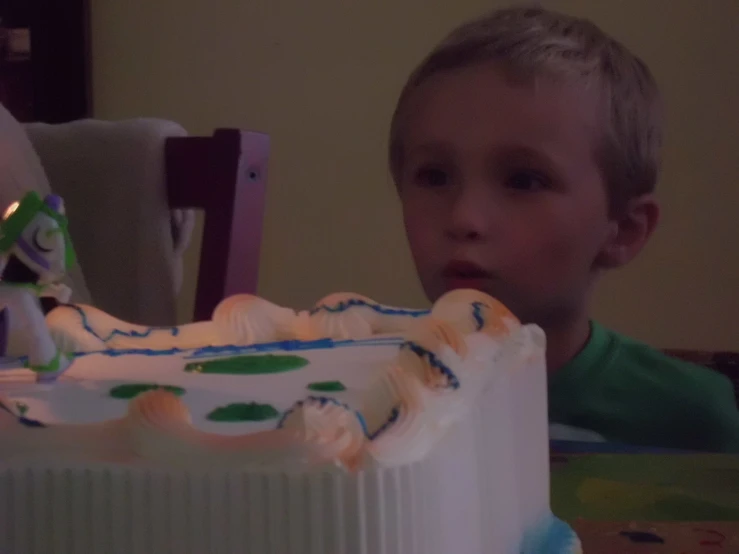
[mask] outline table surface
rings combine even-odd
[[[607,453],[577,454],[566,453],[551,456],[552,507],[554,514],[565,520],[668,522],[712,521],[739,522],[739,456],[728,454],[613,454]]]
[[[571,523],[583,543],[583,554],[739,554],[739,522],[682,522],[678,523],[664,522],[643,523],[627,522],[600,522],[579,520]]]
[[[582,540],[584,554],[739,554],[739,456],[728,454],[666,453],[650,449],[605,445],[589,445],[560,443],[554,445],[551,461],[552,473],[552,505],[554,513],[572,525]]]

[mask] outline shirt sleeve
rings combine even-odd
[[[618,430],[627,442],[707,452],[739,453],[739,411],[731,382],[727,377],[708,368],[670,357],[645,345],[625,342],[616,357],[616,371],[610,371],[608,390],[613,394],[618,393],[619,404],[613,413],[620,413]]]
[[[717,452],[732,453],[739,453],[739,410],[731,382],[724,375],[714,374],[711,385],[707,390],[708,394],[705,401],[705,421],[702,427],[706,434],[705,439],[710,449]]]

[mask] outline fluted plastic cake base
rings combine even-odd
[[[410,464],[352,474],[336,469],[301,473],[177,471],[118,466],[87,465],[83,467],[25,466],[0,468],[0,552],[4,554],[245,554],[520,554],[524,538],[552,519],[549,510],[548,447],[546,417],[546,389],[543,360],[539,359],[495,377],[465,418],[452,427],[424,460]]]

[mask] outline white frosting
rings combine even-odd
[[[92,306],[60,306],[47,315],[46,322],[56,342],[65,352],[93,352],[110,349],[187,349],[226,345],[246,345],[284,340],[313,340],[321,338],[330,338],[339,340],[368,338],[372,336],[391,333],[398,334],[412,327],[415,322],[425,316],[425,311],[385,307],[358,295],[343,293],[330,296],[316,304],[313,310],[297,312],[252,295],[242,294],[226,298],[214,310],[212,320],[187,324],[175,327],[149,327],[124,322]],[[340,305],[351,301],[359,303],[344,310]]]
[[[365,346],[360,341],[357,345],[324,349],[285,351],[276,350],[265,353],[301,356],[310,362],[301,369],[268,375],[204,375],[183,370],[188,363],[218,359],[211,356],[193,358],[193,350],[166,356],[133,354],[115,357],[102,354],[91,354],[78,358],[56,383],[36,385],[31,374],[24,370],[0,372],[0,389],[7,398],[29,405],[28,417],[49,423],[95,423],[126,416],[129,402],[109,397],[108,392],[117,385],[150,383],[180,387],[186,391],[180,398],[188,409],[193,425],[202,431],[228,435],[236,435],[274,429],[278,421],[224,423],[207,420],[207,415],[215,408],[232,403],[253,401],[272,405],[282,414],[306,396],[327,394],[308,390],[309,383],[333,380],[340,380],[348,390],[334,396],[358,409],[361,396],[367,389],[374,375],[395,356],[398,348],[387,341],[369,341]]]
[[[211,357],[193,359],[193,351],[164,356],[132,354],[120,356],[97,354],[83,356],[54,384],[36,384],[29,373],[22,370],[0,373],[0,387],[9,404],[26,406],[26,417],[48,424],[100,424],[125,418],[129,412],[129,402],[109,396],[111,388],[127,384],[152,384],[180,387],[185,391],[180,400],[185,409],[183,419],[197,431],[219,435],[241,436],[276,429],[277,419],[258,422],[215,422],[206,417],[215,409],[229,404],[255,402],[272,405],[282,414],[291,413],[284,421],[284,428],[334,425],[333,418],[342,414],[342,420],[336,424],[351,437],[364,442],[363,433],[357,413],[370,436],[378,435],[366,449],[377,463],[396,465],[423,458],[448,428],[463,417],[491,376],[483,367],[486,352],[497,352],[495,341],[486,335],[476,334],[468,338],[468,356],[464,360],[449,347],[442,348],[438,358],[453,370],[460,384],[458,389],[434,390],[424,386],[415,376],[398,366],[398,341],[370,339],[332,348],[269,352],[304,357],[309,363],[306,367],[292,371],[258,376],[203,374],[183,370],[188,363],[218,359]],[[145,438],[137,433],[137,441],[147,441],[147,447],[137,452],[148,457],[174,459],[189,443],[177,440],[176,428],[166,425],[143,426],[156,429]],[[256,448],[240,457],[240,464],[262,466],[264,455],[274,464],[281,456]],[[311,383],[337,380],[348,389],[340,392],[314,392],[307,388]],[[334,399],[342,407],[332,404],[319,411],[317,402],[302,401],[310,396]],[[292,457],[284,455],[281,461],[293,466],[298,449],[291,447]],[[386,425],[396,408],[400,411],[397,423]]]
[[[283,414],[280,428],[300,431],[292,438],[310,450],[318,446],[323,460],[355,468],[368,452],[376,461],[403,463],[410,458],[423,459],[446,430],[465,416],[466,411],[498,371],[512,371],[527,356],[530,345],[527,328],[500,321],[508,315],[493,299],[473,291],[454,292],[438,301],[431,316],[380,306],[358,295],[340,294],[325,298],[306,316],[246,294],[227,299],[216,308],[212,321],[168,329],[150,329],[122,324],[97,309],[66,307],[53,311],[50,326],[61,333],[63,345],[135,349],[124,355],[107,353],[82,356],[52,387],[29,385],[9,393],[10,401],[24,405],[27,417],[46,424],[98,424],[125,419],[131,435],[133,456],[168,463],[188,457],[179,454],[190,447],[194,457],[229,453],[228,461],[259,465],[262,455],[278,460],[281,454],[261,452],[258,441],[273,441],[269,434],[252,439],[244,436],[259,431],[275,430],[275,421],[241,423],[212,421],[211,412],[231,404],[256,402],[269,405]],[[289,354],[303,358],[308,368],[255,376],[200,373],[200,369],[185,371],[187,364],[206,366],[219,354],[218,346],[257,343],[250,350],[263,351],[265,341],[293,337],[304,325],[324,338],[314,349],[300,348]],[[148,384],[185,390],[181,400],[160,392],[143,393],[154,397],[128,403],[108,394],[112,387]],[[385,344],[367,336],[390,317],[412,320],[401,346]],[[312,382],[339,380],[349,389],[335,394],[307,391]],[[350,342],[350,346],[325,348],[326,338]],[[236,435],[237,439],[226,441],[210,435]],[[191,350],[204,342],[211,346],[203,351]],[[103,456],[108,454],[79,452],[81,456]],[[294,445],[287,445],[287,451],[295,453]],[[294,464],[294,455],[283,462]],[[233,356],[232,347],[224,351]]]
[[[90,310],[83,325],[80,312],[69,309],[64,318],[79,325],[63,339],[81,345],[92,334],[105,346],[113,343],[140,350],[120,355],[114,352],[82,355],[55,384],[38,385],[25,370],[0,371],[0,390],[15,417],[0,409],[0,488],[3,484],[3,468],[24,467],[51,467],[52,462],[87,469],[110,463],[127,468],[182,468],[212,499],[221,494],[220,479],[209,475],[226,470],[228,478],[254,479],[248,504],[278,506],[284,498],[291,515],[286,525],[283,508],[278,519],[268,517],[269,525],[280,537],[291,528],[296,542],[265,551],[262,526],[253,527],[241,550],[223,546],[223,552],[249,551],[282,552],[374,551],[381,542],[391,554],[519,552],[525,532],[536,531],[549,517],[548,451],[543,333],[490,309],[469,312],[470,301],[488,300],[468,291],[468,320],[454,298],[442,298],[431,316],[391,314],[362,304],[350,309],[357,314],[316,310],[309,314],[281,310],[251,297],[236,299],[219,307],[212,321],[177,330],[107,327],[110,318]],[[310,364],[298,370],[258,375],[206,374],[184,370],[186,364],[211,361],[228,355],[262,353],[305,357]],[[166,353],[141,350],[142,344],[181,348],[198,340],[196,330],[217,346],[227,336],[234,342],[266,337],[315,336],[317,328],[337,338],[336,344],[321,340],[286,350],[262,345],[183,350]],[[274,405],[281,418],[261,422],[214,422],[206,417],[213,409],[241,401]],[[140,394],[130,402],[109,397],[111,387],[124,384],[150,383],[183,387],[182,397],[159,390]],[[404,318],[405,336],[353,340],[367,330],[388,330],[391,317]],[[188,496],[188,501],[167,507],[166,514],[210,513],[210,503]],[[339,392],[310,392],[309,383],[339,380],[348,388]],[[208,523],[209,537],[237,536],[236,528]],[[46,429],[31,429],[16,422],[22,408],[25,416],[51,425]],[[330,526],[322,531],[333,546],[323,548],[306,524]],[[184,489],[174,482],[167,485],[172,494],[192,494],[189,480]],[[107,545],[109,522],[97,525],[101,545]],[[169,525],[148,524],[147,529],[161,539]],[[137,487],[140,478],[126,473],[125,482]],[[36,523],[24,520],[28,536]],[[115,497],[115,489],[105,490],[103,497]],[[315,508],[310,499],[320,499],[323,508]],[[157,483],[148,472],[145,483]],[[198,475],[205,470],[209,476],[200,481]]]
[[[279,306],[260,298],[245,294],[241,294],[223,300],[215,309],[213,315],[213,321],[215,332],[222,344],[248,344],[268,342],[292,337],[291,328],[296,315],[293,310]],[[184,330],[189,326],[183,326]]]

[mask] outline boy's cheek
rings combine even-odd
[[[432,229],[421,227],[407,227],[406,232],[411,254],[415,264],[417,272],[422,281],[427,281],[432,278],[436,269],[440,264],[443,246],[439,237],[435,235]]]
[[[415,255],[416,251],[426,249],[429,245],[438,240],[436,236],[438,233],[434,231],[433,220],[433,215],[429,214],[425,215],[418,210],[412,209],[404,209],[404,222],[406,234],[410,245]]]
[[[438,246],[434,249],[434,243],[424,236],[413,235],[409,235],[409,244],[412,256],[419,272],[420,273],[427,273],[434,264],[435,259],[438,255]]]

